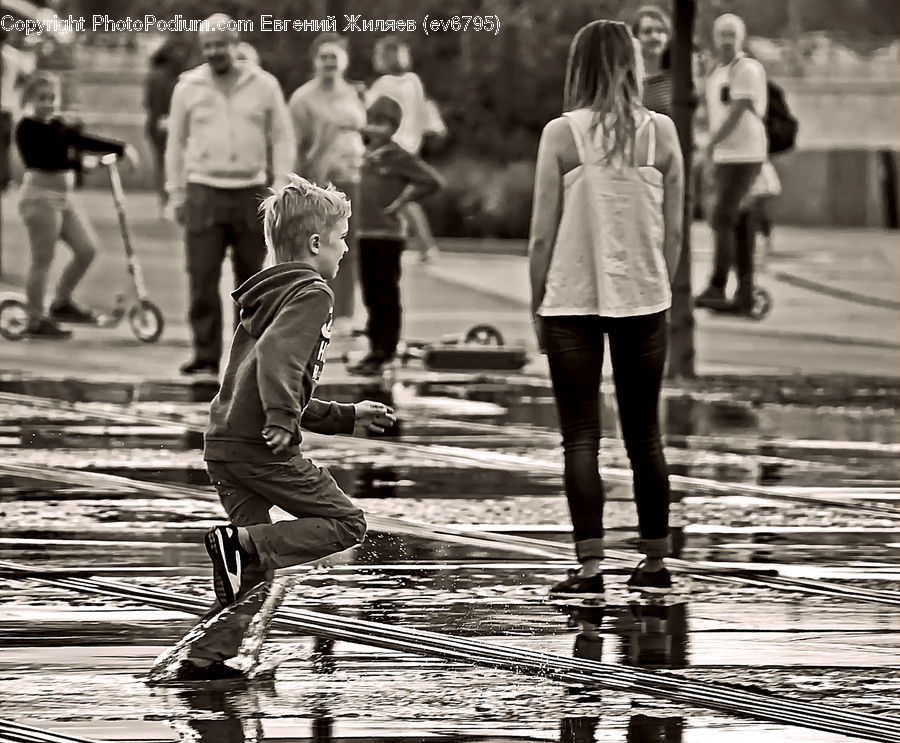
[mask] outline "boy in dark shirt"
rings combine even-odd
[[[299,450],[301,426],[315,432],[356,434],[382,430],[394,424],[393,410],[384,404],[367,401],[354,404],[321,401],[312,396],[323,369],[333,321],[333,295],[325,280],[333,278],[345,251],[350,203],[339,190],[321,188],[292,173],[288,184],[263,201],[265,239],[270,255],[270,267],[256,274],[232,294],[241,313],[220,390],[212,402],[204,454],[210,478],[232,523],[209,530],[204,540],[213,564],[215,593],[221,608],[230,605],[263,580],[270,580],[275,569],[313,561],[362,542],[366,528],[363,512],[342,492],[329,473],[304,457]],[[176,674],[179,681],[222,679],[241,676],[241,672],[223,662],[237,653],[243,634],[259,605],[241,606],[233,622],[196,641]],[[268,512],[275,504],[297,518],[272,524]]]
[[[347,368],[350,373],[365,375],[379,375],[384,365],[394,357],[399,339],[402,314],[400,296],[401,256],[406,240],[406,226],[398,211],[409,202],[417,202],[442,187],[441,176],[420,158],[408,152],[392,140],[402,117],[401,107],[394,99],[384,96],[375,100],[367,111],[367,148],[361,173],[358,226],[360,275],[363,299],[368,312],[367,334],[371,350],[359,363]]]

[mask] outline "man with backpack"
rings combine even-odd
[[[769,153],[766,117],[768,102],[768,88],[765,70],[758,61],[746,55],[743,50],[746,28],[742,18],[726,13],[715,20],[713,27],[713,39],[719,63],[707,79],[706,96],[710,127],[710,139],[707,145],[706,161],[713,163],[715,196],[711,219],[715,242],[715,261],[708,287],[697,297],[696,306],[749,313],[753,303],[753,267],[755,228],[751,211],[741,208]],[[738,286],[732,303],[726,300],[725,289],[732,265],[736,269]]]

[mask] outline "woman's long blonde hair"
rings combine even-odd
[[[576,34],[570,46],[565,82],[564,105],[567,111],[588,107],[594,111],[593,125],[600,127],[608,143],[604,158],[606,162],[626,163],[631,161],[634,148],[636,129],[634,110],[642,105],[642,76],[634,39],[626,24],[617,21],[599,20],[585,25]]]

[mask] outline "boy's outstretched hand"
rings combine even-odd
[[[382,433],[396,422],[396,417],[393,409],[385,404],[367,400],[354,404],[355,413],[354,436],[362,435],[366,432]]]
[[[277,454],[281,454],[287,451],[291,445],[292,433],[278,426],[266,426],[262,431],[263,438],[272,451]]]

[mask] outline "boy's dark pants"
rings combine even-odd
[[[259,558],[251,562],[244,574],[238,600],[260,582],[271,581],[275,569],[309,562],[349,548],[365,539],[366,524],[363,512],[343,493],[329,473],[301,455],[290,461],[266,463],[242,462],[207,462],[208,472],[232,524],[247,528]],[[236,655],[246,630],[262,603],[262,598],[243,607],[216,632],[200,639],[192,645],[189,657],[211,661],[226,660]],[[295,519],[272,523],[268,510],[277,505]],[[210,617],[221,611],[217,603],[203,619]]]
[[[368,312],[367,334],[372,355],[384,361],[394,358],[400,336],[402,313],[400,297],[401,259],[405,241],[399,238],[359,238],[359,263],[363,300]]]
[[[196,361],[218,366],[222,352],[222,311],[219,289],[222,262],[230,245],[236,287],[262,269],[266,250],[261,219],[258,210],[260,199],[266,195],[262,186],[233,189],[224,189],[191,183],[187,185],[185,241],[190,289],[189,319],[193,335]]]

